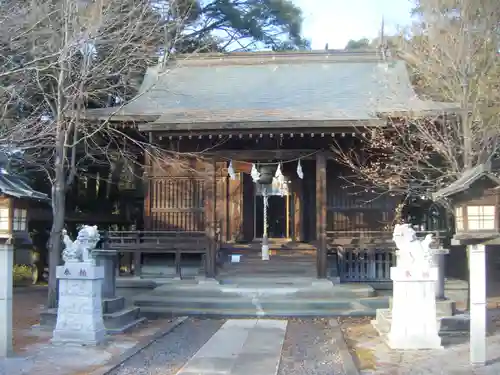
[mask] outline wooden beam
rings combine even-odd
[[[233,160],[238,161],[276,160],[276,161],[295,158],[311,159],[314,160],[316,150],[282,150],[278,149],[272,150],[224,150],[207,152],[202,155],[203,156],[215,157],[228,160],[235,159]]]
[[[327,218],[326,199],[326,185],[327,181],[326,176],[326,166],[327,166],[325,154],[321,152],[316,155],[316,212],[317,256],[317,274],[318,278],[327,278],[327,259],[326,222]]]

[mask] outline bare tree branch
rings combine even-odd
[[[421,18],[408,37],[394,38],[401,43],[392,51],[408,63],[415,88],[423,100],[431,100],[458,104],[459,110],[442,112],[424,116],[414,113],[388,115],[387,126],[362,129],[363,136],[358,137],[356,148],[362,150],[362,156],[335,143],[333,147],[339,161],[352,169],[356,176],[356,183],[369,185],[381,192],[388,191],[400,194],[427,195],[457,179],[465,169],[496,157],[499,144],[499,65],[498,53],[499,45],[500,3],[493,0],[419,0]]]

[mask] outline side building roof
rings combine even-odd
[[[46,202],[50,202],[50,199],[47,194],[42,193],[33,189],[25,182],[19,177],[2,171],[0,174],[0,193],[13,197],[21,199],[26,199],[37,200]]]
[[[382,115],[397,116],[408,113],[419,115],[434,112],[455,111],[459,106],[455,103],[446,103],[423,100],[417,96],[411,84],[405,62],[397,59],[382,60],[376,52],[318,51],[320,52],[204,54],[193,56],[179,56],[165,67],[157,66],[148,69],[138,96],[120,108],[89,110],[86,118],[117,121],[147,121],[142,130],[189,130],[218,128],[245,127],[251,128],[268,127],[277,122],[302,123],[306,121],[329,122],[377,121]]]

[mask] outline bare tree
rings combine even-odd
[[[56,0],[52,1],[32,0],[3,2],[0,11],[0,104],[1,111],[0,146],[7,151],[15,150],[23,153],[26,166],[45,171],[52,185],[52,202],[53,220],[50,241],[49,263],[50,267],[48,306],[53,308],[57,301],[55,267],[60,263],[61,243],[61,232],[64,226],[66,194],[75,177],[89,163],[125,160],[130,163],[142,163],[138,155],[148,153],[153,157],[171,158],[173,162],[179,162],[178,156],[153,146],[131,127],[114,127],[108,121],[94,122],[84,121],[84,113],[89,108],[116,106],[117,112],[122,105],[134,97],[147,66],[158,61],[159,51],[163,53],[163,61],[167,61],[170,48],[180,36],[176,32],[182,19],[178,11],[163,8],[161,13],[147,0],[106,0],[90,1]]]
[[[348,166],[355,172],[357,180],[382,192],[425,195],[455,180],[464,170],[494,157],[498,147],[499,121],[499,93],[500,73],[498,61],[500,10],[500,2],[493,0],[422,0],[417,2],[419,20],[405,37],[397,38],[401,43],[392,51],[407,62],[415,89],[422,99],[442,102],[439,110],[433,114],[415,111],[408,113],[388,113],[388,126],[372,126],[362,130],[355,148],[349,151],[337,144],[333,146],[339,161]]]

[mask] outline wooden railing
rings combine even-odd
[[[383,282],[390,281],[390,268],[396,265],[396,248],[392,238],[392,233],[388,232],[370,232],[368,236],[364,235],[356,237],[344,237],[345,233],[339,232],[327,232],[329,256],[332,260],[328,263],[333,267],[337,267],[334,273],[339,277],[341,282]],[[446,246],[448,235],[448,231],[421,231],[416,233],[418,237],[423,237],[428,234],[433,234],[436,241],[436,247]]]
[[[175,258],[175,263],[176,273],[180,278],[182,254],[200,254],[206,266],[206,271],[208,275],[214,273],[215,267],[215,260],[220,249],[219,230],[217,225],[214,239],[205,232],[197,231],[109,231],[104,234],[102,247],[109,250],[116,250],[119,254],[132,253],[134,275],[140,276],[140,273],[143,253],[155,253],[174,254]]]
[[[106,247],[111,250],[127,252],[136,252],[134,251],[167,253],[176,249],[190,251],[190,249],[203,247],[210,243],[210,239],[205,232],[163,231],[108,231],[106,238]]]

